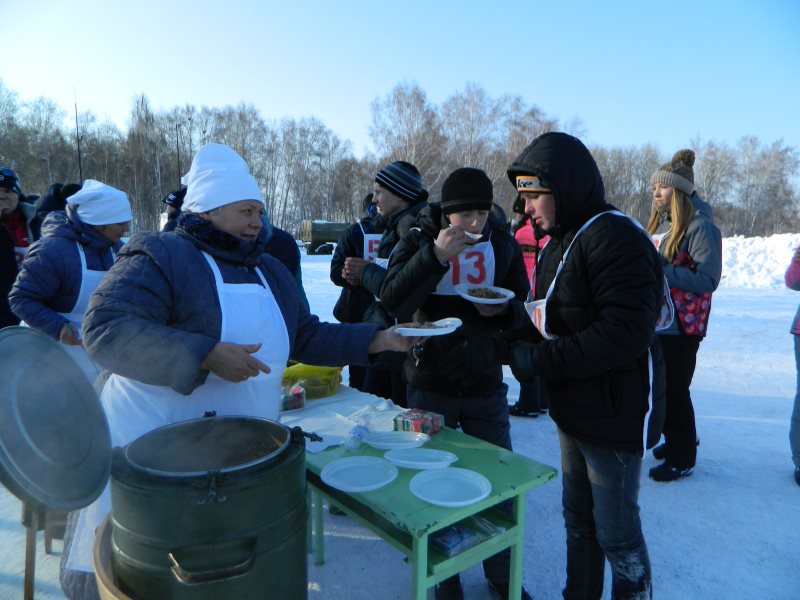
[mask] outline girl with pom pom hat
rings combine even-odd
[[[662,464],[650,470],[649,476],[657,481],[672,481],[691,474],[696,463],[697,437],[694,412],[690,392],[700,342],[706,335],[712,295],[721,279],[721,233],[713,221],[710,205],[701,200],[695,189],[693,168],[696,153],[685,148],[676,152],[672,159],[652,174],[653,206],[647,229],[656,240],[675,309],[676,318],[668,329],[659,332],[658,338],[663,352],[666,369],[666,409],[664,427],[665,444],[655,447],[654,457],[665,460]]]

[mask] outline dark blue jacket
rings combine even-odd
[[[303,286],[302,280],[301,261],[300,252],[294,238],[287,232],[273,225],[265,213],[262,217],[263,228],[266,241],[264,251],[280,261],[289,271],[295,279],[301,299],[308,310],[310,307]]]
[[[301,302],[295,280],[283,265],[264,251],[265,235],[261,234],[257,242],[247,242],[222,233],[216,242],[204,241],[189,229],[184,214],[175,231],[137,234],[123,247],[116,262],[93,295],[83,324],[84,344],[91,357],[111,372],[149,384],[170,387],[180,393],[189,394],[206,380],[208,372],[200,366],[221,336],[221,310],[212,272],[201,252],[205,251],[214,258],[226,283],[261,283],[254,266],[261,270],[275,297],[288,331],[291,357],[306,363],[332,366],[368,363],[368,346],[378,327],[369,324],[347,325],[321,323]]]
[[[69,205],[66,212],[57,211],[49,212],[42,226],[43,237],[30,248],[9,297],[12,311],[28,325],[37,329],[58,340],[61,328],[68,321],[57,313],[71,312],[78,298],[81,285],[81,265],[77,243],[83,247],[88,269],[95,271],[108,271],[113,263],[115,252],[121,248],[122,242],[115,245],[90,226],[83,223]]]

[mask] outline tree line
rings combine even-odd
[[[515,193],[505,176],[506,167],[533,138],[548,131],[564,131],[580,137],[585,133],[580,120],[561,122],[519,96],[490,97],[480,85],[470,84],[438,105],[431,102],[423,89],[413,83],[402,83],[372,102],[369,134],[376,151],[356,159],[350,140],[343,140],[316,118],[265,120],[251,103],[215,108],[187,105],[160,112],[153,110],[146,95],[139,95],[132,103],[127,132],[87,111],[71,117],[52,100],[44,97],[25,103],[0,80],[0,166],[9,166],[19,174],[24,193],[44,194],[51,183],[77,181],[80,176],[100,180],[127,192],[133,206],[134,232],[158,229],[165,195],[179,186],[179,175],[188,171],[193,152],[209,141],[228,144],[246,159],[266,196],[269,216],[276,225],[297,235],[302,220],[355,221],[378,168],[393,160],[407,160],[418,167],[434,202],[448,173],[462,165],[483,168],[495,184],[495,199],[509,214]],[[701,196],[714,208],[715,219],[724,236],[760,236],[799,231],[798,204],[798,151],[779,140],[767,144],[749,135],[733,145],[695,139],[686,144],[696,151],[695,183]],[[663,154],[655,144],[638,147],[590,146],[604,179],[608,201],[645,224],[651,208],[649,176],[678,149],[669,147]]]

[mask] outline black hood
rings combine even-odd
[[[521,175],[533,175],[539,177],[554,193],[556,204],[556,231],[546,233],[561,235],[580,226],[591,216],[608,208],[605,199],[604,185],[597,165],[590,153],[581,141],[570,135],[552,131],[538,137],[526,147],[507,169],[509,179],[516,189],[516,176]]]

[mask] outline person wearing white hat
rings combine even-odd
[[[108,418],[113,446],[123,446],[155,428],[183,420],[198,418],[213,410],[218,415],[244,415],[279,420],[282,373],[290,357],[305,363],[329,366],[369,363],[370,355],[387,350],[408,351],[419,338],[399,336],[394,327],[384,330],[373,324],[336,324],[320,322],[300,300],[298,288],[290,272],[277,259],[263,252],[265,237],[261,218],[265,207],[259,186],[242,157],[226,145],[210,143],[199,149],[183,182],[187,187],[182,214],[174,231],[135,234],[122,250],[116,262],[91,299],[82,331],[89,354],[112,373],[100,396]],[[73,538],[64,542],[68,558],[62,584],[92,570],[91,553],[95,529],[109,509],[107,491],[95,504],[81,512]]]
[[[132,217],[130,204],[125,193],[103,183],[91,179],[86,181],[82,189],[70,197],[65,211],[50,211],[42,226],[42,238],[30,247],[9,297],[10,308],[26,325],[37,329],[63,344],[90,380],[94,382],[100,370],[83,349],[80,332],[83,316],[88,305],[89,298],[114,261],[116,254],[122,246],[121,238],[128,230]]]

